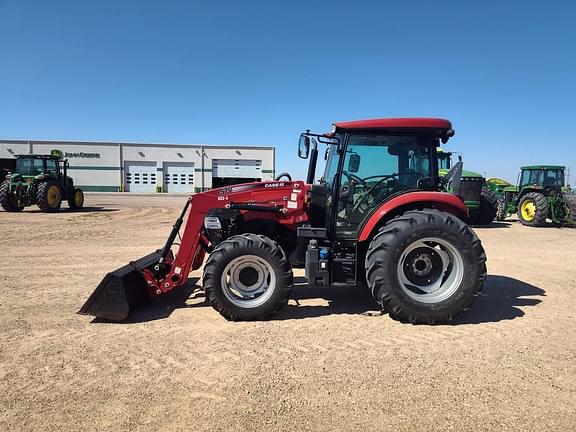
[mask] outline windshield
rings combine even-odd
[[[29,158],[19,158],[16,162],[16,168],[15,172],[19,174],[26,175],[35,176],[44,173],[44,163],[43,159]]]

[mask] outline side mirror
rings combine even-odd
[[[350,156],[347,171],[351,173],[355,173],[359,171],[361,157],[356,153],[352,153]]]
[[[302,134],[300,137],[299,141],[298,150],[298,156],[303,159],[307,159],[309,155],[310,145],[310,137],[306,135]]]

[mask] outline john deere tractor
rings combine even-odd
[[[564,178],[565,167],[554,165],[534,165],[521,167],[521,171],[518,181],[518,186],[512,186],[504,187],[501,198],[503,211],[498,211],[498,219],[502,220],[516,212],[521,223],[528,226],[544,226],[549,218],[553,223],[561,225],[576,225],[576,195],[569,188],[565,187]]]
[[[61,152],[52,152],[52,155],[20,155],[16,157],[16,163],[14,172],[9,173],[0,185],[0,204],[5,211],[12,212],[22,211],[27,206],[37,205],[42,211],[53,212],[60,210],[62,201],[66,200],[71,209],[77,209],[82,207],[84,203],[84,196],[82,190],[74,187],[73,179],[67,176],[68,166],[68,161],[62,158]]]
[[[473,225],[488,225],[495,219],[497,208],[497,198],[495,193],[487,187],[484,177],[480,174],[472,171],[462,170],[461,178],[457,190],[445,183],[448,192],[456,193],[462,197],[469,210],[469,223]],[[439,173],[440,177],[446,177],[449,171],[452,167],[452,152],[446,152],[439,148],[437,152]]]

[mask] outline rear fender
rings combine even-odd
[[[394,198],[382,204],[367,220],[361,228],[358,241],[362,242],[371,239],[373,235],[379,227],[394,217],[409,210],[428,208],[434,208],[454,215],[464,220],[468,218],[468,210],[461,199],[453,194],[441,192],[410,192]]]

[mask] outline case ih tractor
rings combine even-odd
[[[469,210],[469,223],[473,225],[489,225],[496,217],[498,203],[496,194],[489,188],[484,177],[480,174],[472,171],[463,170],[458,190],[448,190],[446,191],[455,193],[463,197],[465,203]],[[445,177],[452,167],[452,153],[438,149],[438,157],[439,173],[441,177]]]
[[[568,224],[574,226],[576,222],[576,194],[565,188],[564,177],[565,166],[552,165],[522,166],[517,186],[509,186],[503,188],[499,206],[498,219],[502,220],[516,212],[521,223],[528,226],[544,226],[549,218],[554,223],[560,225]]]
[[[285,173],[274,181],[236,185],[207,191],[189,197],[163,248],[106,275],[79,312],[110,320],[126,319],[131,306],[142,297],[154,298],[186,284],[191,269],[199,269],[208,255],[203,272],[203,286],[208,302],[228,320],[258,320],[270,317],[287,303],[293,284],[292,268],[304,268],[309,285],[322,290],[335,285],[367,285],[378,304],[393,318],[404,322],[431,323],[447,321],[470,306],[486,278],[486,257],[480,240],[464,221],[469,212],[459,196],[438,191],[439,186],[436,147],[454,134],[450,121],[430,118],[382,119],[336,123],[333,132],[323,135],[306,132],[300,138],[299,157],[310,158],[307,181],[293,180]],[[314,184],[319,142],[327,144],[325,173],[318,183]],[[173,251],[174,242],[186,217],[186,223],[177,251]]]
[[[5,211],[12,212],[21,211],[25,207],[36,204],[43,211],[52,212],[60,210],[62,200],[67,200],[70,208],[75,209],[82,208],[84,201],[84,196],[82,190],[74,187],[73,179],[67,176],[68,164],[67,160],[63,159],[60,152],[54,152],[50,155],[20,155],[16,157],[15,170],[7,175],[5,180],[0,185],[0,204]]]

